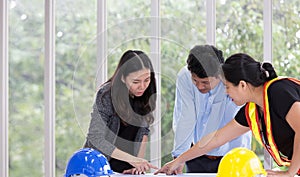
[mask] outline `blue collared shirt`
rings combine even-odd
[[[204,136],[224,126],[233,119],[240,107],[236,106],[228,96],[226,92],[224,84],[221,82],[214,88],[207,93],[204,94],[200,92],[196,86],[192,83],[191,74],[186,66],[179,71],[176,83],[176,94],[173,118],[174,144],[172,154],[173,158],[178,156],[189,149],[192,143],[196,143]],[[233,148],[238,147],[242,147],[251,148],[251,131],[215,149],[206,154],[217,156],[222,156],[224,155]]]

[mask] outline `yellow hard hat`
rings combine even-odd
[[[242,148],[238,147],[240,148],[235,148],[230,151],[224,156],[220,162],[218,169],[217,177],[248,177],[265,176],[267,175],[266,171],[263,168],[261,162],[254,152],[246,148]]]

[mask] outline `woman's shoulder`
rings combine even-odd
[[[287,114],[294,102],[299,101],[300,101],[300,86],[294,82],[288,79],[281,79],[271,84],[268,90],[268,96],[270,107],[276,114],[280,118],[285,118]]]
[[[299,100],[300,100],[300,85],[288,79],[281,79],[271,84],[268,89],[268,95],[271,102],[274,102],[271,104],[275,104],[279,107],[277,108],[282,107],[282,104],[288,105],[293,103],[294,101]]]
[[[111,84],[112,83],[109,82],[105,83],[99,87],[99,88],[96,95],[96,102],[99,102],[101,99],[101,102],[111,102]]]
[[[106,92],[110,92],[111,86],[111,82],[107,82],[103,84],[98,88],[97,93],[97,95],[102,95],[108,93]]]
[[[273,83],[269,86],[269,91],[274,92],[285,92],[287,90],[300,90],[300,85],[299,85],[293,81],[288,79],[289,78],[283,78],[285,79],[281,79]]]

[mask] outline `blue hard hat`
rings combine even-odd
[[[71,157],[68,162],[66,169],[65,177],[69,177],[73,175],[76,175],[83,174],[89,177],[108,176],[112,174],[113,174],[113,172],[106,158],[103,154],[96,150],[89,148],[84,148],[75,152]]]

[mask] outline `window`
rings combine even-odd
[[[96,47],[97,24],[96,19],[97,16],[96,1],[91,1],[66,0],[62,1],[56,1],[56,33],[56,47],[55,51],[56,55],[56,69],[55,73],[56,83],[56,125],[55,129],[56,159],[56,176],[63,176],[67,161],[74,152],[83,146],[89,124],[91,108],[93,103],[96,89],[96,84],[95,86],[97,68]]]
[[[254,0],[250,1],[246,0],[238,1],[240,0],[222,0],[217,2],[217,9],[221,9],[216,11],[217,20],[216,37],[216,46],[224,51],[224,55],[225,59],[231,55],[238,52],[243,52],[248,54],[254,58],[260,61],[264,61],[263,54],[263,30],[264,32],[263,23],[263,9],[262,2],[258,0]],[[263,161],[264,158],[264,151],[262,146],[253,137],[252,148]]]
[[[206,4],[204,0],[198,1],[192,1],[188,4],[186,1],[174,0],[165,0],[161,2],[161,8],[160,12],[161,16],[161,59],[160,57],[161,65],[161,100],[161,142],[162,149],[161,150],[162,164],[164,164],[172,159],[171,152],[173,148],[173,139],[174,137],[172,127],[173,111],[174,105],[177,74],[183,66],[185,66],[189,51],[194,45],[207,43],[205,42],[206,36]]]
[[[300,15],[299,8],[300,4],[297,0],[286,1],[283,0],[279,1],[274,1],[273,4],[273,47],[273,60],[274,66],[278,73],[276,74],[284,76],[289,76],[299,78],[300,66],[300,25],[299,27],[300,21]]]
[[[44,6],[43,1],[33,0],[35,1],[10,0],[8,5],[9,11],[9,163],[10,167],[9,172],[10,176],[43,176],[43,162],[44,138],[43,134],[44,130],[43,126],[44,122],[43,118],[44,112],[43,98],[44,56],[43,52],[44,42]]]
[[[175,95],[175,82],[178,71],[185,65],[188,52],[194,45],[206,43],[209,35],[215,34],[216,46],[224,51],[225,57],[237,52],[244,52],[261,61],[272,59],[263,57],[266,52],[273,54],[273,62],[278,74],[298,77],[300,63],[299,42],[300,34],[299,25],[299,4],[298,0],[283,1],[274,1],[271,8],[258,0],[206,0],[196,1],[162,0],[143,1],[133,0],[121,1],[117,0],[99,1],[64,0],[56,1],[55,14],[55,66],[55,166],[56,176],[63,176],[68,159],[72,153],[83,146],[90,120],[90,114],[96,91],[98,87],[97,76],[107,68],[107,78],[111,76],[122,53],[128,49],[141,49],[151,56],[157,67],[157,74],[160,79],[159,113],[156,124],[152,128],[159,127],[161,137],[155,146],[154,153],[160,154],[161,165],[170,160],[173,143],[172,118]],[[45,113],[44,94],[45,46],[46,11],[45,4],[46,0],[10,0],[1,2],[0,9],[3,17],[8,17],[8,24],[1,18],[0,31],[2,36],[9,37],[8,46],[3,40],[0,46],[1,56],[5,56],[5,52],[8,47],[8,58],[3,58],[3,61],[8,61],[8,67],[1,66],[1,103],[1,112],[8,107],[9,116],[5,115],[9,125],[2,125],[0,140],[3,145],[8,138],[9,145],[8,152],[5,148],[0,152],[8,154],[9,161],[3,160],[0,167],[1,176],[5,176],[7,167],[10,176],[45,176],[45,134],[44,119]],[[102,34],[97,33],[97,15],[102,14],[97,7],[99,2],[105,2],[106,13],[102,16],[106,21],[106,41],[107,52],[103,63],[99,63],[97,53],[100,49],[97,41]],[[273,11],[272,34],[273,43],[264,43],[266,37],[264,15],[265,9]],[[263,149],[254,142],[253,148],[263,160]],[[216,30],[207,31],[209,23],[216,23]],[[149,145],[147,157],[151,161],[151,150]],[[8,94],[3,87],[7,83],[9,87]],[[215,14],[217,20],[207,15],[208,13]],[[215,8],[210,8],[208,2],[215,4]],[[9,72],[7,77],[3,72],[6,68]],[[5,27],[9,28],[8,35]],[[267,45],[271,49],[264,49]]]

